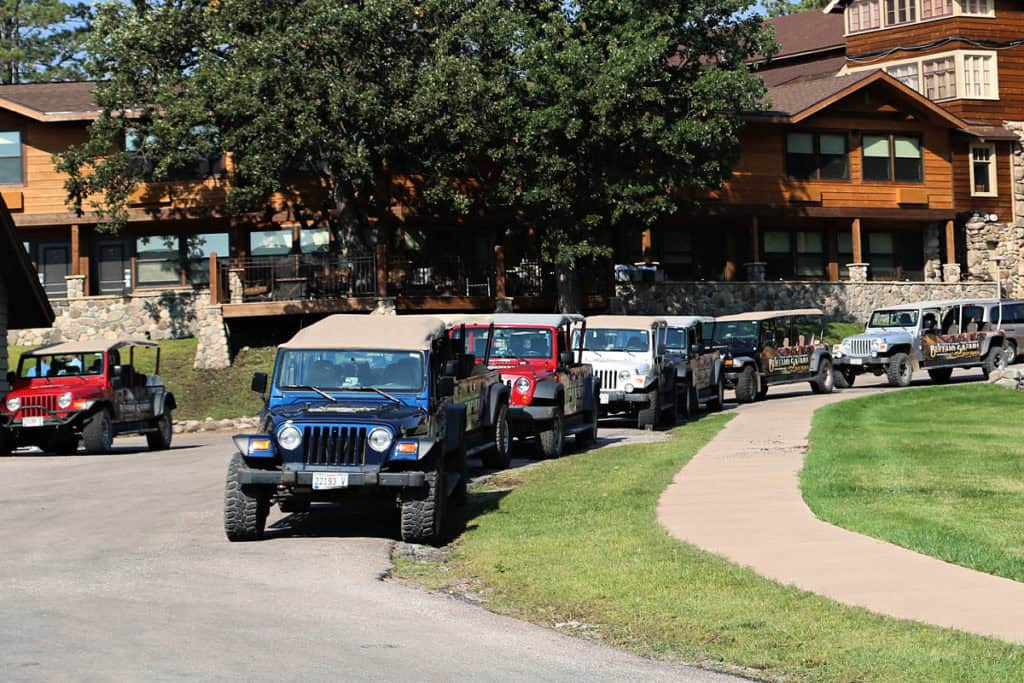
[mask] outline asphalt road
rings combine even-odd
[[[465,602],[379,579],[387,569],[395,523],[377,508],[349,514],[330,509],[286,517],[273,512],[269,540],[246,544],[228,544],[222,533],[222,482],[231,448],[228,434],[176,435],[174,449],[160,453],[145,452],[140,439],[121,439],[112,455],[59,457],[24,453],[0,460],[0,681],[113,680],[444,680],[470,676],[476,680],[628,680],[721,681],[729,678],[698,669],[652,661],[487,612]],[[619,443],[634,431],[605,431],[605,444]]]

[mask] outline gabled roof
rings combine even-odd
[[[816,11],[806,11],[767,19],[765,23],[774,28],[776,41],[780,46],[780,50],[772,59],[784,59],[826,51],[845,49],[844,22],[841,15],[824,13]]]
[[[767,111],[759,114],[769,116],[782,123],[798,123],[856,92],[873,84],[882,83],[906,99],[911,100],[918,108],[934,119],[943,121],[949,127],[971,134],[975,134],[968,123],[881,70],[873,69],[836,76],[829,76],[795,80],[768,89],[767,96],[771,105]]]
[[[99,115],[99,109],[94,96],[96,82],[57,82],[9,85],[0,85],[0,107],[39,121],[52,122],[93,120]]]
[[[26,329],[52,326],[55,314],[39,281],[39,277],[15,231],[13,220],[9,211],[0,196],[0,275],[6,288],[7,322],[8,329]]]

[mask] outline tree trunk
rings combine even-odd
[[[555,268],[557,291],[557,297],[556,308],[559,313],[580,313],[580,295],[579,276],[575,262],[572,263],[556,263]]]
[[[332,175],[331,179],[333,200],[339,215],[339,220],[330,222],[339,253],[346,256],[358,253],[366,252],[370,249],[369,228],[358,207],[356,194],[350,183]]]

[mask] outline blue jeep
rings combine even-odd
[[[343,502],[361,490],[395,496],[401,511],[401,538],[408,542],[435,543],[443,538],[445,510],[450,498],[465,494],[467,452],[496,447],[495,438],[508,430],[495,422],[505,419],[508,394],[498,375],[477,364],[459,339],[450,338],[441,319],[417,316],[333,315],[305,329],[279,348],[271,382],[265,373],[254,374],[252,389],[267,396],[260,434],[234,436],[237,452],[230,461],[225,488],[225,532],[230,541],[261,539],[271,505],[277,503],[285,513],[304,511],[315,501]]]

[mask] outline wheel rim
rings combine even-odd
[[[832,390],[834,383],[834,378],[831,366],[829,364],[826,369],[824,385],[826,390]]]
[[[911,374],[911,370],[909,362],[903,361],[900,367],[900,376],[909,381]]]
[[[498,427],[499,432],[498,437],[498,442],[502,450],[502,453],[508,453],[510,449],[510,431],[508,427],[507,417],[506,417],[500,421]]]

